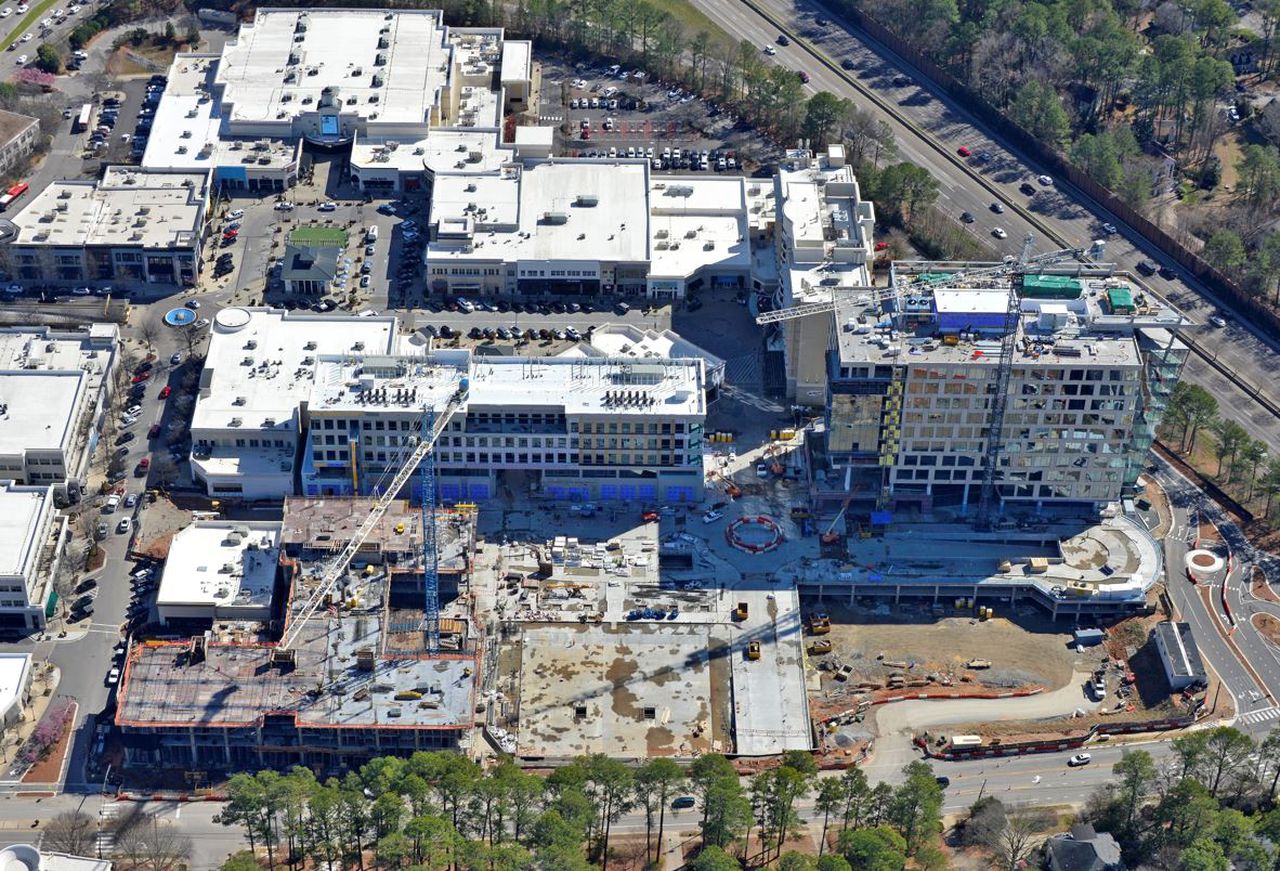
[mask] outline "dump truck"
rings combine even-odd
[[[757,640],[753,640],[748,643],[746,652],[748,660],[759,660],[761,656],[761,643]]]
[[[809,646],[808,651],[811,655],[821,655],[831,653],[833,649],[832,642],[828,639],[822,639],[813,643]]]
[[[827,635],[830,631],[831,627],[829,615],[825,613],[816,613],[810,616],[809,622],[811,634],[816,635]]]
[[[733,619],[741,621],[748,619],[749,611],[748,603],[744,601],[739,601],[733,613]]]

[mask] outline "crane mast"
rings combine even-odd
[[[284,667],[296,664],[296,645],[303,629],[338,583],[353,559],[422,462],[431,454],[438,439],[467,398],[468,382],[464,376],[457,389],[440,412],[427,411],[422,436],[384,490],[377,495],[370,511],[342,549],[326,567],[315,589],[299,611],[290,619],[285,633],[272,653],[272,664]],[[434,524],[434,517],[428,518],[424,515],[424,542],[427,523]],[[438,604],[434,624],[438,640]],[[434,476],[429,474],[423,478],[434,485]],[[435,557],[433,548],[429,559]]]

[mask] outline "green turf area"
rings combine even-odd
[[[26,14],[21,18],[4,39],[5,48],[20,37],[42,19],[47,11],[54,7],[56,0],[46,0],[38,4],[31,6]],[[20,44],[16,52],[29,54],[30,59],[34,60],[37,47],[41,42],[34,38],[25,46],[30,46],[30,50],[25,50],[24,44]],[[14,8],[18,5],[14,3]]]
[[[345,247],[348,237],[347,231],[341,229],[315,226],[304,226],[293,230],[289,236],[289,241],[296,244],[314,246],[332,246]]]
[[[719,44],[722,48],[734,48],[738,42],[724,32],[719,26],[687,0],[649,0],[652,6],[669,14],[683,26],[686,41],[690,40],[700,31],[706,31],[713,47]]]

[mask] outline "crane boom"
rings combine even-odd
[[[288,658],[284,653],[291,650],[307,622],[319,608],[324,599],[335,586],[360,548],[376,527],[422,461],[434,447],[437,440],[466,399],[465,389],[460,387],[450,398],[444,409],[437,413],[431,431],[423,436],[382,493],[378,495],[369,513],[352,535],[347,543],[325,570],[317,587],[300,611],[292,619],[277,648],[283,658]]]

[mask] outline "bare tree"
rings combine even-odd
[[[162,822],[153,814],[138,813],[130,816],[121,824],[115,839],[115,856],[119,864],[132,871],[177,871],[189,863],[192,852],[192,841],[170,824]]]
[[[153,319],[148,318],[142,321],[138,328],[137,335],[149,351],[154,351],[155,342],[159,336],[159,328]]]
[[[1034,851],[1041,840],[1037,833],[1043,828],[1043,820],[1037,815],[1025,810],[1016,810],[1005,816],[1004,824],[991,832],[986,844],[993,853],[996,860],[1006,871],[1015,871]]]
[[[96,820],[81,811],[64,811],[56,816],[45,826],[41,848],[46,851],[64,853],[76,856],[90,856],[95,849],[97,828]]]

